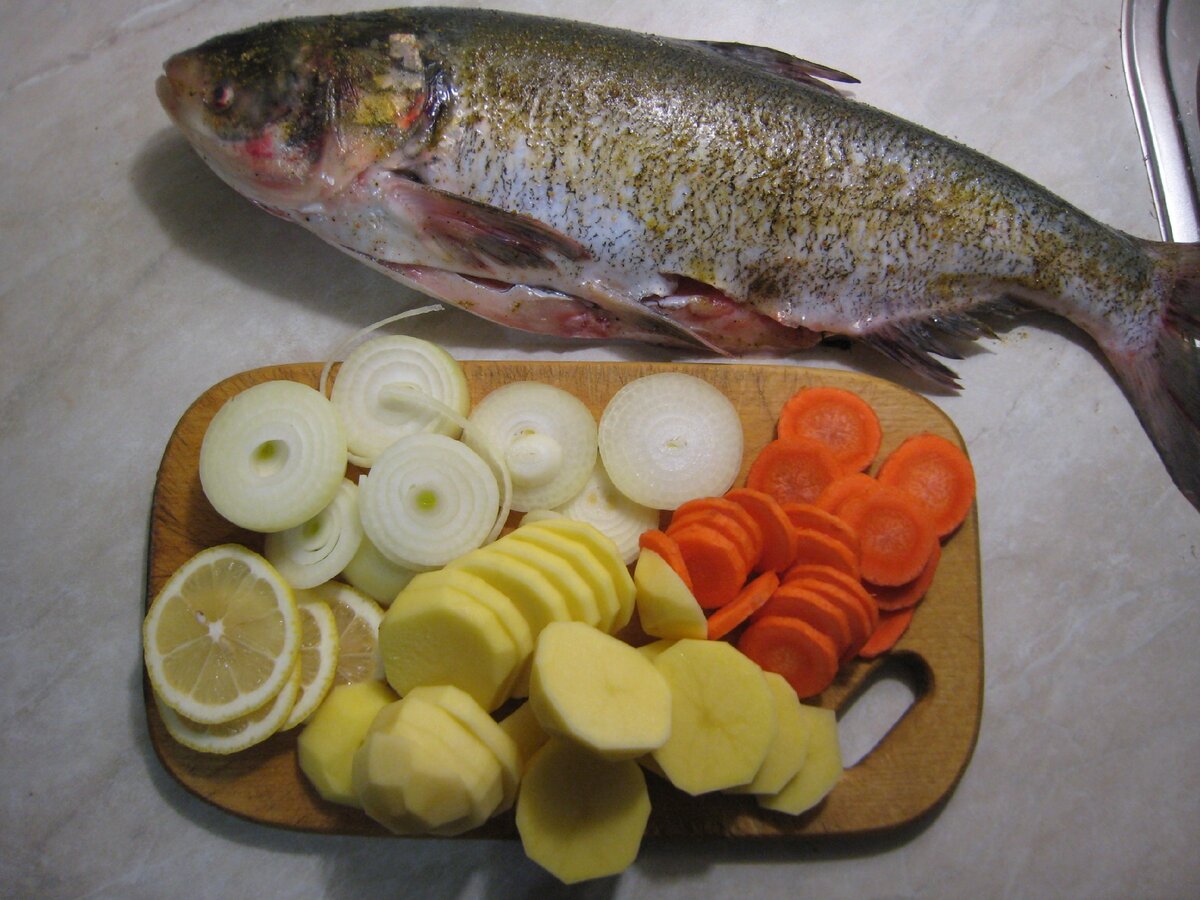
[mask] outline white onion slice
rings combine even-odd
[[[424,569],[439,567],[483,544],[490,536],[500,505],[500,487],[490,467],[477,452],[458,440],[441,434],[420,433],[401,438],[380,455],[371,471],[360,480],[360,508],[365,533],[384,556],[405,568]]]
[[[350,460],[359,466],[370,467],[382,451],[403,436],[421,432],[432,432],[457,437],[461,426],[436,411],[403,402],[405,394],[412,391],[430,396],[463,417],[470,408],[469,388],[461,366],[446,350],[431,342],[407,335],[391,335],[368,340],[353,350],[343,363],[333,384],[331,399],[345,423]]]
[[[623,386],[609,401],[599,422],[599,452],[609,477],[618,490],[640,505],[658,509],[674,509],[691,498],[724,494],[733,484],[741,468],[744,438],[741,420],[734,405],[722,392],[705,380],[679,372],[662,372],[642,377]]]
[[[333,500],[313,518],[293,528],[266,535],[263,554],[293,588],[308,589],[330,580],[343,571],[357,552],[362,539],[362,530],[358,506],[358,488],[351,480],[343,479]]]
[[[435,303],[399,313],[383,319],[363,328],[343,341],[334,353],[332,359],[326,361],[322,368],[320,375],[318,389],[322,395],[328,396],[328,380],[335,362],[344,358],[353,346],[369,334],[379,329],[395,322],[433,312],[441,311],[444,307],[440,304]]]
[[[400,566],[385,557],[364,533],[357,552],[341,573],[342,578],[350,585],[367,595],[384,607],[389,607],[396,597],[416,574],[415,570]]]
[[[584,488],[572,499],[554,511],[568,518],[587,522],[614,541],[626,564],[634,563],[638,555],[641,533],[659,527],[659,511],[636,503],[616,488],[606,473],[602,463],[598,461]]]
[[[200,451],[199,474],[203,491],[218,513],[234,524],[258,532],[280,532],[313,518],[332,501],[344,476],[347,459],[346,439],[340,420],[330,401],[312,388],[290,380],[261,382],[234,396],[219,409],[206,430]]]
[[[489,393],[472,410],[468,420],[503,458],[513,482],[512,509],[523,512],[539,508],[552,508],[568,500],[581,490],[594,467],[597,456],[597,425],[591,412],[581,400],[563,389],[542,382],[525,381],[507,384]],[[474,437],[467,435],[468,444]]]

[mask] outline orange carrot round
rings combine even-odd
[[[751,580],[738,594],[733,600],[719,608],[707,620],[707,634],[709,639],[718,639],[726,635],[757,611],[772,595],[779,586],[779,579],[775,572],[768,571]]]
[[[681,528],[672,535],[688,570],[692,577],[693,593],[701,607],[708,609],[720,607],[733,600],[745,584],[748,568],[741,549],[725,535],[704,524],[694,523]]]
[[[747,571],[751,571],[758,558],[761,550],[761,541],[755,543],[755,536],[746,530],[742,522],[726,514],[712,510],[702,511],[697,510],[673,518],[665,532],[670,536],[692,524],[701,524],[721,533],[737,546],[745,562]]]
[[[838,515],[842,505],[852,498],[874,490],[879,486],[877,480],[871,476],[861,472],[854,472],[840,477],[826,487],[813,502],[815,506],[834,515]]]
[[[755,458],[747,474],[746,487],[767,493],[781,503],[792,502],[813,502],[829,484],[842,475],[844,471],[831,450],[816,440],[805,438],[790,440],[774,440],[765,445]]]
[[[927,432],[908,437],[889,455],[880,468],[878,479],[880,483],[902,490],[918,499],[928,511],[935,533],[941,538],[957,529],[967,515],[975,496],[975,479],[972,465],[966,455],[959,447],[942,437]]]
[[[726,492],[725,498],[738,504],[758,523],[763,537],[763,548],[755,568],[760,571],[783,571],[794,561],[796,550],[796,530],[783,506],[769,494],[748,488],[739,488]]]
[[[858,578],[860,573],[860,563],[855,554],[841,541],[821,532],[806,528],[797,530],[797,549],[795,559],[796,563],[806,563],[832,566],[844,572],[851,577]]]
[[[811,595],[819,597],[840,610],[845,619],[849,634],[847,646],[841,649],[842,662],[856,655],[858,650],[867,640],[877,623],[878,612],[873,616],[868,612],[869,607],[859,596],[849,589],[839,585],[815,579],[799,579],[782,585],[776,592],[776,596],[793,592],[802,595]]]
[[[653,551],[663,558],[687,586],[689,590],[693,590],[692,581],[685,562],[677,544],[670,536],[660,530],[650,530],[643,533],[639,538],[639,547]]]
[[[849,576],[844,572],[829,566],[805,564],[797,564],[786,572],[783,580],[784,584],[796,582],[801,586],[814,588],[819,584],[827,584],[841,589],[858,601],[869,621],[869,630],[873,630],[879,619],[879,610],[876,604],[859,579]],[[817,584],[809,584],[810,581]]]
[[[860,541],[859,567],[862,579],[884,586],[900,585],[917,577],[926,564],[936,543],[936,536],[923,506],[909,494],[891,487],[880,486],[877,490],[857,497],[843,505],[841,515],[858,534]]]
[[[765,670],[778,673],[787,680],[800,698],[807,698],[819,694],[831,684],[836,676],[839,664],[837,649],[833,639],[819,631],[808,623],[789,616],[766,616],[751,623],[741,635],[737,643],[738,649]]]
[[[818,440],[830,448],[838,460],[847,471],[861,471],[868,467],[879,450],[882,434],[878,416],[869,404],[856,394],[843,389],[832,387],[812,387],[799,390],[785,403],[778,420],[777,431],[779,438],[786,440],[802,437]]]
[[[846,658],[848,649],[855,635],[848,617],[841,607],[826,597],[794,585],[779,587],[756,614],[755,619],[771,616],[791,616],[806,622],[834,640],[840,660]]]
[[[869,639],[859,651],[858,655],[863,658],[874,658],[893,648],[907,630],[915,612],[915,607],[910,607],[896,611],[882,613],[879,623]]]
[[[844,520],[814,504],[787,503],[782,505],[785,515],[795,529],[810,529],[823,533],[844,543],[857,559],[859,544],[858,537]]]
[[[924,597],[932,583],[941,555],[941,545],[935,542],[931,556],[919,575],[911,581],[897,586],[882,586],[864,582],[864,587],[873,598],[881,611],[894,611],[916,605]]]

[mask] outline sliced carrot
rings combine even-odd
[[[863,579],[882,586],[900,585],[917,577],[926,564],[936,543],[936,537],[924,508],[910,495],[895,488],[881,486],[876,490],[859,496],[843,505],[841,515],[858,534],[860,539],[859,572]]]
[[[783,506],[769,494],[748,488],[739,488],[726,492],[725,498],[741,506],[758,524],[763,537],[763,548],[755,569],[761,571],[782,571],[793,563],[796,552],[796,530]]]
[[[719,639],[730,632],[753,614],[768,600],[779,586],[779,578],[775,572],[768,571],[751,580],[738,594],[733,600],[721,607],[708,618],[707,627],[708,639]]]
[[[871,476],[861,472],[855,472],[840,477],[825,488],[813,502],[815,506],[837,516],[842,505],[850,499],[863,493],[875,490],[878,486],[877,480]]]
[[[704,524],[695,523],[682,527],[672,535],[688,570],[692,577],[693,593],[701,607],[708,609],[720,607],[733,600],[744,585],[749,571],[742,552],[736,544],[723,534]]]
[[[829,484],[842,475],[844,471],[831,450],[814,439],[799,438],[791,440],[774,440],[765,445],[755,458],[747,474],[746,487],[767,493],[781,503],[814,501]]]
[[[858,656],[865,658],[874,658],[893,648],[907,630],[915,612],[915,607],[910,607],[896,611],[882,613],[878,625],[868,640],[859,651]]]
[[[879,616],[879,610],[874,600],[869,594],[860,581],[833,567],[807,564],[798,564],[787,571],[783,579],[784,583],[799,582],[801,586],[808,586],[807,581],[830,584],[841,588],[858,600],[868,618],[871,631],[876,626]]]
[[[882,433],[878,416],[869,404],[856,394],[843,389],[832,387],[812,387],[799,390],[784,404],[779,417],[777,428],[778,437],[785,440],[801,437],[814,438],[829,447],[847,472],[865,470],[875,458],[881,443]]]
[[[737,643],[738,649],[765,670],[778,673],[785,678],[801,698],[812,697],[824,690],[833,682],[838,670],[838,654],[834,641],[808,623],[789,616],[768,616],[751,623],[741,635]]]
[[[949,440],[930,433],[921,433],[908,438],[891,453],[881,466],[878,477],[879,483],[900,489],[914,496],[928,509],[935,532],[940,537],[945,537],[959,527],[969,511],[975,496],[975,479],[972,465],[964,452]]]
[[[689,590],[693,589],[692,581],[685,562],[677,544],[673,539],[661,530],[650,530],[643,533],[639,538],[639,547],[653,551],[663,558],[687,586]]]
[[[921,573],[913,580],[897,586],[882,586],[864,583],[864,587],[873,598],[881,611],[895,611],[916,605],[925,595],[931,585],[941,557],[941,546],[935,542],[933,552]]]
[[[840,660],[845,659],[855,633],[844,609],[826,597],[793,584],[780,586],[755,615],[755,619],[771,616],[792,616],[808,623],[834,640]]]
[[[851,577],[858,578],[860,573],[860,564],[856,555],[839,540],[817,531],[805,528],[796,531],[797,549],[795,559],[796,563],[827,565],[843,571]]]
[[[860,647],[864,644],[877,624],[878,616],[877,609],[872,616],[869,598],[865,599],[852,590],[844,586],[815,579],[799,579],[784,584],[776,591],[776,595],[794,592],[804,595],[815,595],[838,608],[845,617],[849,632],[848,646],[842,650],[842,661],[855,655]]]
[[[846,545],[857,559],[859,548],[858,536],[842,519],[814,504],[789,503],[783,505],[784,512],[795,529],[812,529],[837,539]]]
[[[750,525],[755,529],[754,533],[748,531],[744,522],[737,518],[722,511],[709,509],[691,511],[673,517],[665,532],[670,536],[691,524],[703,524],[723,534],[736,544],[746,563],[747,571],[752,570],[760,555],[762,546],[761,535],[756,524],[751,521]],[[738,508],[739,515],[745,512]]]

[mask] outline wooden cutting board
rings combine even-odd
[[[834,685],[813,701],[843,713],[875,680],[886,673],[900,677],[917,695],[910,709],[866,757],[846,771],[842,781],[820,807],[798,818],[761,810],[751,797],[730,795],[687,796],[648,774],[653,809],[648,836],[812,840],[877,834],[906,826],[933,814],[952,791],[971,757],[980,722],[982,691],[982,633],[977,515],[974,511],[946,545],[934,584],[895,650],[880,660],[855,662],[843,670]],[[663,370],[687,372],[710,381],[732,400],[743,418],[746,445],[742,479],[756,450],[772,438],[776,417],[785,400],[800,387],[829,384],[856,391],[877,409],[884,431],[881,459],[907,435],[928,430],[964,446],[951,420],[926,399],[888,382],[862,375],[782,365],[465,361],[473,402],[494,388],[513,381],[537,380],[559,385],[580,397],[597,416],[618,387],[637,377]],[[384,830],[359,811],[323,802],[300,774],[294,753],[298,728],[228,757],[200,754],[174,743],[163,726],[146,681],[143,686],[150,739],[163,765],[186,789],[221,808],[260,823],[307,831],[343,834],[385,834]],[[197,461],[205,428],[219,407],[236,393],[262,381],[287,378],[316,386],[321,364],[307,363],[268,367],[238,374],[210,388],[184,413],[165,450],[154,491],[147,573],[146,606],[177,567],[205,547],[235,541],[261,551],[261,537],[234,527],[216,514],[201,492]],[[511,811],[469,835],[473,837],[516,838]]]

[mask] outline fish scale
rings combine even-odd
[[[157,92],[170,117],[227,183],[276,214],[295,222],[405,284],[504,325],[561,336],[652,341],[726,353],[799,350],[830,334],[856,337],[939,384],[955,384],[955,375],[939,358],[960,358],[956,344],[990,333],[988,323],[1033,305],[1063,316],[1091,335],[1105,353],[1178,486],[1200,506],[1200,254],[1198,246],[1144,241],[1103,225],[1011,169],[921,127],[838,95],[824,80],[853,81],[846,75],[769,48],[670,39],[561,20],[492,11],[414,8],[276,22],[217,38],[168,59]]]

